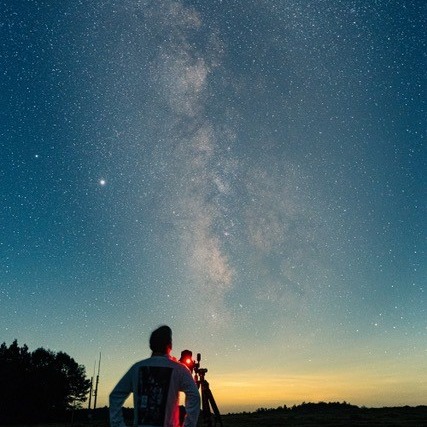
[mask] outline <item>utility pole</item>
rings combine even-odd
[[[96,409],[97,399],[98,394],[99,376],[100,372],[101,356],[101,352],[100,355],[98,367],[98,373],[96,379],[95,389],[94,394],[94,408],[92,409]]]
[[[91,377],[90,384],[89,398],[88,403],[88,409],[91,409],[91,404],[93,392],[93,383],[95,375],[96,364],[96,360],[95,359],[94,365],[93,376]]]

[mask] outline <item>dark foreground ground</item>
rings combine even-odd
[[[259,412],[248,414],[234,414],[223,416],[223,427],[260,427],[267,426],[271,427],[288,426],[302,426],[306,427],[323,426],[357,426],[402,427],[406,426],[417,427],[427,427],[427,406],[413,408],[411,407],[389,408],[357,408],[353,410],[287,411],[277,411]]]
[[[317,404],[303,404],[293,408],[259,409],[254,413],[222,414],[221,418],[223,427],[277,427],[285,426],[312,427],[316,426],[333,427],[362,427],[367,426],[390,427],[427,427],[427,406],[410,407],[374,408],[361,408],[346,404],[330,404],[321,403]],[[109,427],[108,420],[108,408],[100,408],[90,415],[86,409],[74,413],[67,422],[59,423],[37,424],[37,427]],[[131,413],[129,410],[126,415],[127,425],[131,425]],[[199,421],[199,427],[205,427],[202,417]],[[26,427],[30,424],[20,424],[12,427]],[[213,422],[213,426],[222,427],[219,423]]]

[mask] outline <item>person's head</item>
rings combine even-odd
[[[186,360],[192,360],[192,352],[189,350],[184,350],[181,352],[181,356],[179,360],[181,363],[185,363]]]
[[[153,353],[169,354],[172,348],[172,331],[169,326],[163,325],[158,328],[151,333],[149,344],[151,349]]]
[[[192,358],[192,352],[189,350],[183,350],[181,353],[181,358],[180,356],[179,362],[181,362],[183,364],[192,372],[196,365],[196,363]]]

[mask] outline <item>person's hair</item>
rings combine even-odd
[[[163,325],[158,328],[151,333],[149,344],[150,344],[150,348],[153,352],[158,353],[167,353],[167,348],[172,346],[172,331],[169,326]]]

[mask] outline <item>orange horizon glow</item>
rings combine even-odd
[[[209,379],[210,387],[221,413],[253,411],[259,408],[275,408],[286,405],[288,407],[306,402],[346,402],[353,405],[371,407],[400,406],[416,406],[425,404],[426,386],[415,372],[410,373],[410,367],[405,375],[392,373],[373,367],[354,370],[332,372],[300,374],[275,374],[271,372],[254,371],[211,375]],[[104,390],[100,393],[99,406],[108,406],[108,393],[115,384],[111,383],[104,384]],[[130,395],[124,406],[133,407],[133,401]]]

